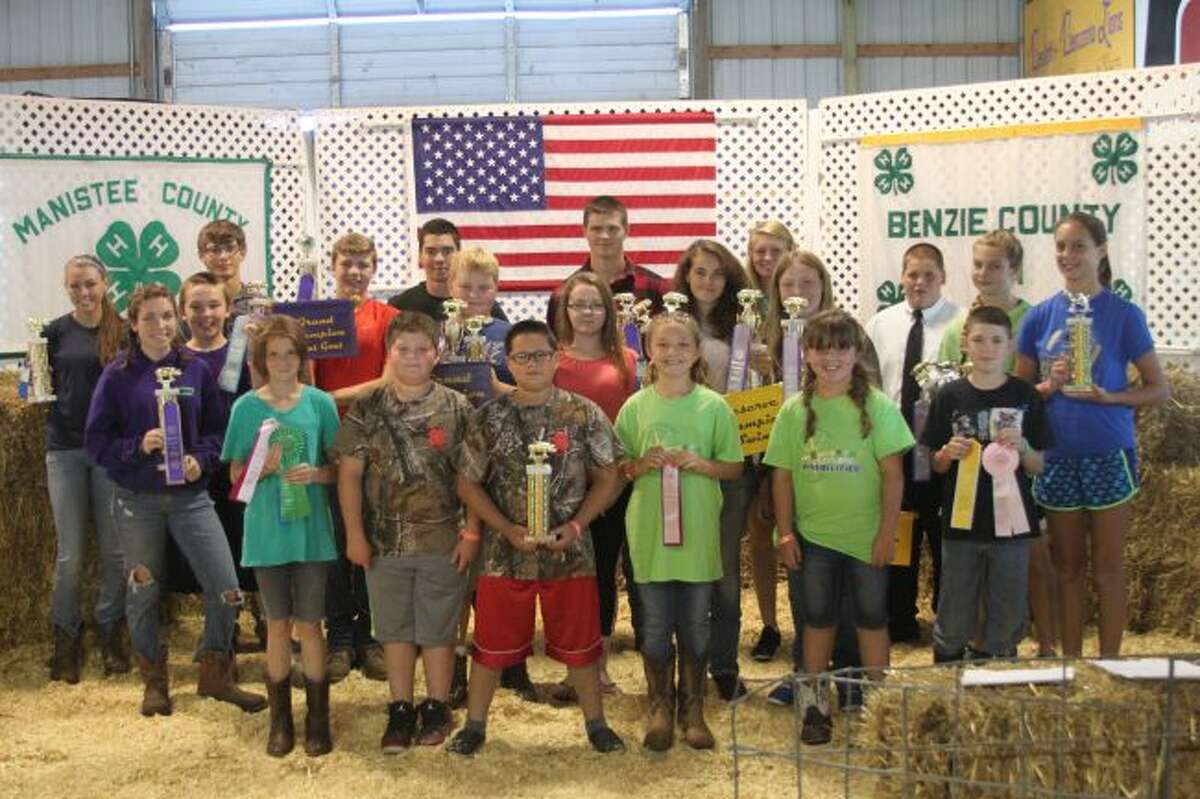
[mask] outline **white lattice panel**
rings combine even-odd
[[[411,178],[407,140],[412,117],[541,114],[711,111],[717,115],[717,238],[744,258],[747,230],[765,218],[779,218],[803,241],[808,239],[804,190],[807,142],[806,105],[802,102],[759,101],[574,104],[519,104],[495,106],[409,107],[325,110],[316,115],[315,160],[322,262],[328,263],[331,245],[342,233],[357,231],[373,237],[380,252],[380,265],[374,282],[378,289],[402,289],[420,280],[408,185]],[[511,319],[544,316],[546,294],[540,293],[507,293],[500,299]]]
[[[0,96],[0,150],[6,153],[52,155],[83,155],[107,157],[158,157],[267,159],[272,163],[271,188],[271,262],[275,291],[289,297],[294,293],[298,278],[299,244],[302,237],[305,189],[302,141],[295,112],[175,105]],[[194,257],[194,250],[184,247],[185,257]]]
[[[1200,290],[1194,279],[1200,266],[1196,253],[1200,238],[1200,167],[1200,66],[1178,66],[835,98],[820,103],[820,250],[833,271],[838,299],[846,308],[858,311],[858,270],[861,258],[858,210],[857,138],[868,135],[948,130],[1117,117],[1146,117],[1148,153],[1147,258],[1148,288],[1143,302],[1158,347],[1200,349]]]

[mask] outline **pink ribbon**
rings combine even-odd
[[[1015,476],[1020,457],[1016,450],[1011,447],[993,442],[987,445],[982,452],[982,466],[992,478],[995,533],[996,537],[1007,537],[1030,532],[1026,511]]]

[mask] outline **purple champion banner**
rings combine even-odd
[[[356,330],[353,304],[348,300],[317,300],[301,302],[272,302],[272,313],[281,314],[295,318],[301,323],[310,358],[319,359],[341,357],[352,357],[358,354]]]
[[[435,381],[465,395],[474,407],[478,407],[493,397],[492,366],[490,362],[453,362],[436,364],[432,376]]]
[[[177,399],[166,399],[161,404],[161,418],[164,440],[164,462],[167,485],[182,485],[186,483],[184,460],[184,448],[180,406]]]

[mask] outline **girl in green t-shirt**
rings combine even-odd
[[[714,738],[703,717],[706,660],[710,645],[709,616],[715,581],[722,577],[719,519],[722,505],[720,481],[736,479],[742,471],[742,454],[736,418],[724,398],[704,385],[705,369],[700,353],[701,333],[694,319],[685,313],[667,313],[654,318],[646,331],[649,384],[631,397],[619,411],[615,428],[628,456],[621,466],[622,476],[634,484],[626,516],[629,551],[643,606],[642,656],[651,704],[644,746],[659,752],[672,746],[677,703],[686,742],[694,748],[713,748]],[[673,641],[678,643],[680,669],[677,700]]]
[[[772,429],[765,461],[776,469],[772,474],[775,515],[781,535],[777,541],[780,557],[790,570],[803,565],[805,620],[803,635],[803,668],[812,676],[825,671],[832,653],[843,587],[851,594],[862,664],[873,678],[880,678],[889,661],[887,601],[888,574],[903,489],[902,456],[915,442],[899,410],[883,393],[873,387],[863,361],[866,335],[856,320],[841,310],[817,313],[806,326],[803,342],[806,357],[803,392],[786,401]],[[799,686],[803,721],[801,740],[809,745],[829,742],[832,732],[828,684],[809,679]]]

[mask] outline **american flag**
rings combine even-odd
[[[630,230],[624,246],[629,259],[669,277],[683,251],[695,238],[716,236],[716,128],[712,112],[677,113],[567,114],[414,119],[412,136],[417,226],[434,217],[444,217],[458,225],[465,246],[480,246],[494,253],[501,264],[501,288],[509,291],[552,289],[588,259],[588,250],[583,234],[582,209],[594,196],[611,195],[624,202],[630,213]]]

